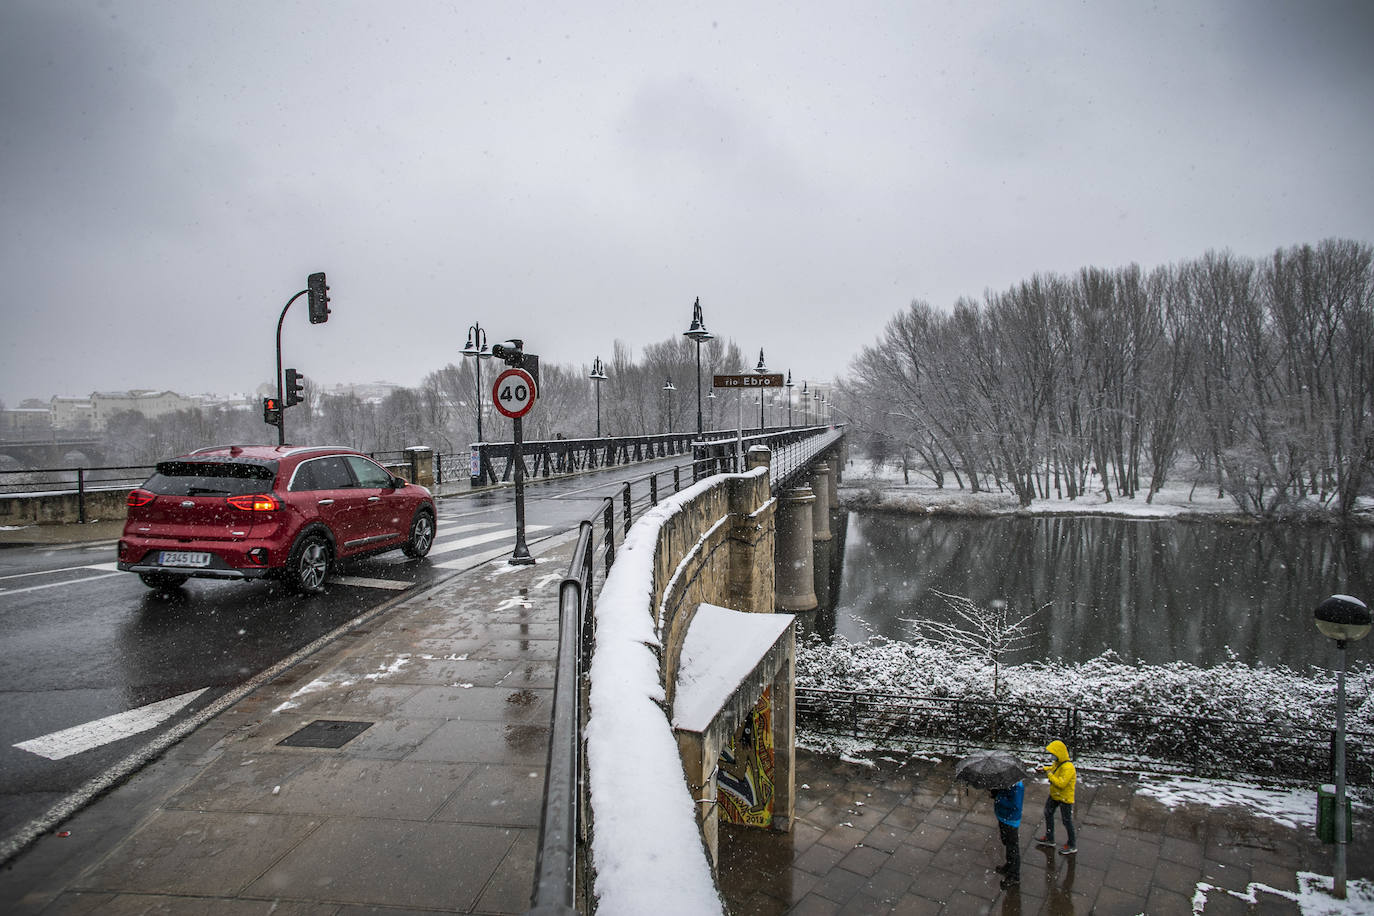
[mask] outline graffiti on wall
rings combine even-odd
[[[717,791],[720,818],[728,823],[757,827],[772,827],[774,793],[774,756],[771,689],[767,688],[740,730],[723,750],[718,764]]]

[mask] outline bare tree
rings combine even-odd
[[[1028,623],[1049,604],[1017,617],[1013,616],[1006,600],[994,599],[983,606],[964,596],[953,595],[936,590],[935,594],[939,595],[958,619],[954,622],[904,619],[912,628],[912,634],[916,639],[936,644],[976,659],[988,661],[992,666],[994,700],[1001,695],[1000,668],[1004,656],[1023,647],[1035,633]]]

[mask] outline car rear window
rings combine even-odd
[[[202,495],[221,495],[230,496],[263,493],[270,491],[277,470],[275,462],[262,463],[195,461],[166,461],[158,464],[154,473],[142,487],[159,495],[187,496]]]

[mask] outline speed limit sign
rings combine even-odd
[[[519,368],[508,368],[497,377],[492,390],[493,403],[499,412],[508,417],[514,419],[522,417],[530,411],[536,399],[535,381],[528,372]]]

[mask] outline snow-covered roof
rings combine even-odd
[[[793,622],[792,615],[746,613],[703,602],[697,607],[682,647],[673,706],[673,727],[687,731],[704,732],[715,715],[745,681]]]

